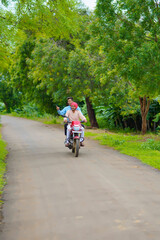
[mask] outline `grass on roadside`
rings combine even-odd
[[[56,116],[56,117],[50,114],[45,114],[41,116],[34,116],[33,114],[31,115],[17,113],[13,112],[14,113],[8,114],[8,115],[16,117],[20,117],[29,119],[42,122],[42,123],[47,124],[59,124],[63,123],[63,118],[58,116]]]
[[[2,191],[6,182],[4,176],[6,169],[6,165],[5,158],[7,154],[6,145],[6,143],[2,140],[1,135],[0,133],[0,199],[1,199],[1,197]],[[2,202],[1,200],[0,200],[0,206]],[[1,124],[0,126],[0,131],[1,129]]]
[[[144,136],[140,135],[127,134],[117,133],[95,133],[92,131],[86,131],[85,136],[95,139],[100,141],[100,144],[105,145],[106,145],[120,151],[121,153],[138,158],[140,160],[144,163],[153,167],[157,169],[160,169],[160,136],[155,135],[153,134],[149,134]]]

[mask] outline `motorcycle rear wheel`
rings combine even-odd
[[[75,157],[78,157],[79,153],[80,140],[78,139],[76,139],[75,142]]]

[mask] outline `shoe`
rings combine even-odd
[[[80,146],[83,147],[84,147],[84,146],[83,142],[80,142]]]
[[[69,143],[67,143],[66,142],[65,147],[69,147]]]

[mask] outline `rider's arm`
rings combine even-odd
[[[64,122],[68,122],[69,120],[69,111],[67,111],[65,115],[67,117],[64,118]]]
[[[65,115],[67,111],[67,107],[63,108],[65,109],[59,110],[57,111],[59,115]]]
[[[87,121],[84,115],[79,111],[79,117],[82,121],[87,122]]]

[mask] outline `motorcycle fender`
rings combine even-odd
[[[79,136],[75,136],[74,139],[79,139],[80,137]]]

